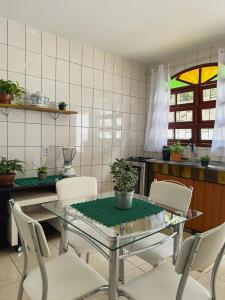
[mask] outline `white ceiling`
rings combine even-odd
[[[126,0],[33,0],[0,0],[0,14],[5,17],[35,26],[54,33],[76,40],[84,42],[98,48],[105,49],[124,56],[143,61],[154,61],[167,56],[173,53],[197,47],[217,40],[225,35],[225,0]]]

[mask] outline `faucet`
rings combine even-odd
[[[191,148],[191,161],[195,163],[196,163],[198,156],[198,152],[196,147],[192,139],[189,139],[189,145]]]

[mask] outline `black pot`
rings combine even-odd
[[[66,110],[66,104],[64,102],[63,104],[59,104],[58,106],[59,110]]]
[[[45,180],[47,177],[47,173],[40,172],[39,174],[38,172],[38,179],[41,180]]]
[[[202,168],[203,167],[207,167],[209,163],[209,161],[201,161]]]

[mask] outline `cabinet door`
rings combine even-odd
[[[222,201],[222,190],[225,186],[218,184],[203,182],[199,181],[195,181],[194,186],[194,193],[195,193],[193,209],[203,212],[203,215],[193,220],[193,229],[200,231],[205,231],[213,228],[221,224],[221,218],[220,220]]]

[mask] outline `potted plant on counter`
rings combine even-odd
[[[0,103],[5,104],[10,104],[14,97],[20,97],[24,95],[25,93],[25,89],[19,86],[18,82],[14,82],[9,80],[5,80],[1,79],[0,82]]]
[[[66,108],[67,104],[63,101],[59,103],[58,106],[59,110],[66,110]]]
[[[211,158],[207,155],[205,156],[200,157],[200,160],[202,167],[207,167],[209,163],[210,159]]]
[[[12,185],[13,184],[16,173],[15,172],[23,173],[23,162],[19,160],[15,159],[11,160],[7,160],[6,158],[2,158],[0,162],[0,186],[4,186],[7,187]]]
[[[170,159],[173,161],[180,161],[181,159],[181,155],[183,151],[183,148],[180,142],[178,141],[176,142],[170,146],[170,150],[171,154]]]
[[[43,167],[40,167],[37,169],[38,179],[43,180],[47,178],[48,168],[45,166],[41,166]]]
[[[128,209],[132,207],[132,202],[133,196],[135,189],[136,183],[137,185],[138,176],[136,168],[130,163],[125,162],[125,160],[121,159],[116,159],[116,160],[111,166],[111,173],[113,177],[114,188],[115,192],[116,203],[116,207],[122,209]]]

